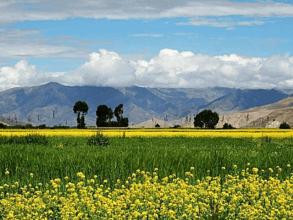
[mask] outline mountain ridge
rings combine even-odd
[[[259,89],[255,90],[227,88],[218,87],[212,88],[183,89],[169,88],[151,88],[134,86],[130,87],[122,87],[118,88],[112,87],[82,86],[69,86],[53,82],[38,86],[13,88],[0,92],[0,117],[12,120],[36,125],[40,124],[55,125],[62,125],[75,126],[75,116],[71,108],[77,100],[84,100],[88,103],[90,108],[86,119],[88,125],[95,126],[95,112],[97,105],[104,104],[108,105],[113,108],[121,103],[124,104],[125,117],[129,117],[131,125],[146,121],[153,118],[160,118],[167,121],[178,120],[183,117],[188,116],[192,116],[202,109],[207,108],[221,112],[228,112],[239,111],[254,107],[272,103],[289,96],[285,93],[278,90],[271,90]],[[256,98],[256,101],[250,101]]]

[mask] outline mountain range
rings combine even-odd
[[[39,86],[15,88],[0,92],[0,120],[8,124],[25,123],[30,123],[36,125],[41,124],[52,125],[62,125],[75,126],[75,116],[72,109],[75,102],[79,100],[83,100],[87,102],[90,108],[86,118],[87,125],[91,126],[95,126],[95,112],[98,105],[105,104],[113,108],[121,103],[124,104],[124,117],[129,117],[130,125],[134,126],[135,124],[156,118],[162,119],[164,121],[173,121],[192,116],[203,109],[211,109],[216,111],[221,114],[236,112],[274,103],[286,98],[289,96],[288,92],[275,89],[246,89],[224,88],[219,87],[211,88],[186,89],[166,88],[148,88],[135,86],[122,88],[87,86],[67,86],[52,82]]]

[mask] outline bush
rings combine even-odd
[[[231,124],[227,123],[226,122],[223,126],[223,129],[235,129]]]
[[[54,126],[50,128],[52,129],[70,129],[70,126],[60,125],[54,125]]]
[[[7,125],[6,125],[2,123],[0,123],[0,127],[1,129],[6,128],[7,128]]]
[[[38,125],[37,128],[40,129],[46,129],[47,128],[46,124],[40,124],[42,125]]]
[[[91,146],[108,146],[110,143],[109,138],[104,136],[102,133],[97,133],[96,135],[92,136],[88,139],[87,144]]]
[[[290,125],[288,123],[284,122],[280,124],[279,128],[282,129],[290,129]]]

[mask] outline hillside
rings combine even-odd
[[[258,127],[277,128],[282,122],[286,122],[293,126],[293,97],[289,97],[275,103],[260,107],[254,108],[249,109],[244,111],[232,113],[230,114],[225,114],[220,117],[220,121],[217,127],[222,127],[224,123],[229,123],[238,128],[253,127]]]
[[[104,104],[111,106],[113,108],[122,102],[124,106],[125,117],[129,117],[130,125],[134,125],[155,118],[159,118],[167,122],[184,123],[186,116],[190,117],[203,108],[209,108],[222,112],[231,112],[272,103],[287,97],[289,95],[277,90],[243,90],[227,88],[185,89],[159,88],[148,88],[135,86],[123,88],[84,86],[66,86],[56,83],[50,83],[40,86],[19,88],[15,88],[0,92],[0,116],[6,120],[15,123],[20,122],[36,124],[61,125],[67,125],[71,126],[75,125],[75,115],[73,114],[72,107],[77,100],[85,100],[89,105],[90,109],[87,116],[86,121],[88,125],[95,126],[95,113],[97,105]]]

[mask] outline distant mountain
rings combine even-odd
[[[222,127],[224,123],[229,123],[238,128],[252,127],[261,128],[265,127],[270,128],[278,128],[281,123],[284,122],[288,123],[289,125],[293,127],[293,97],[289,97],[279,101],[275,103],[259,107],[249,109],[244,111],[227,114],[222,115],[219,122],[217,126]]]
[[[239,111],[247,109],[254,107],[270,104],[278,101],[287,97],[289,96],[280,91],[274,89],[270,90],[259,89],[247,90],[243,90],[237,89],[237,90],[217,99],[213,101],[207,105],[203,106],[203,108],[208,109],[212,109],[220,113],[224,112]]]
[[[178,120],[188,115],[192,115],[205,108],[210,108],[222,112],[228,112],[248,109],[249,108],[272,103],[289,96],[283,92],[276,90],[243,90],[227,88],[186,89],[158,88],[131,87],[121,88],[86,86],[66,86],[56,83],[50,83],[40,86],[19,88],[15,88],[0,92],[0,117],[4,118],[6,123],[8,121],[15,123],[20,122],[36,124],[59,125],[75,125],[75,115],[73,114],[72,107],[77,100],[85,100],[89,105],[90,109],[86,119],[88,125],[95,126],[95,113],[97,105],[104,104],[111,106],[113,108],[123,102],[124,108],[125,116],[129,117],[130,124],[134,124],[156,118],[162,119],[166,121]]]

